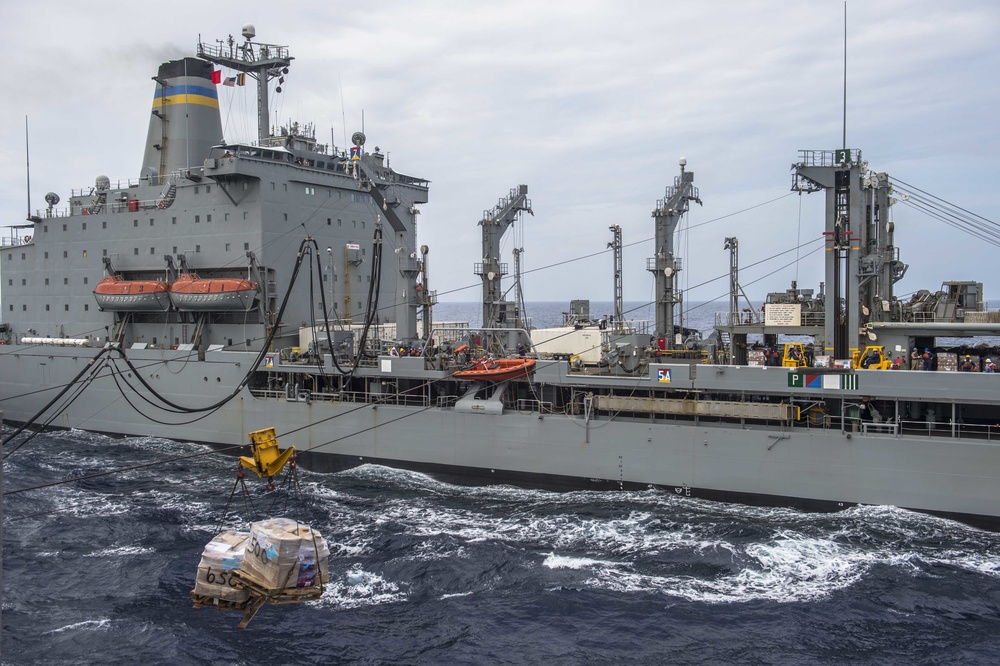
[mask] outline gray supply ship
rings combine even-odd
[[[630,323],[622,311],[621,228],[612,227],[616,313],[605,321],[591,322],[585,303],[577,303],[563,327],[533,331],[525,324],[519,287],[506,299],[520,272],[515,250],[513,274],[499,251],[505,230],[532,207],[524,184],[513,189],[481,217],[482,252],[473,269],[482,280],[483,329],[434,322],[427,247],[417,245],[418,207],[428,201],[429,181],[397,172],[359,131],[346,151],[317,142],[314,127],[292,123],[273,132],[269,124],[269,87],[293,65],[288,47],[256,42],[252,26],[244,26],[243,39],[198,44],[197,56],[164,63],[156,76],[141,172],[129,182],[99,176],[93,187],[72,191],[65,206],[50,192],[46,207],[15,228],[0,252],[4,323],[0,327],[0,406],[8,422],[234,445],[244,445],[250,432],[274,426],[284,446],[296,446],[306,466],[324,471],[375,463],[426,471],[454,480],[570,488],[655,487],[681,496],[829,509],[860,503],[893,505],[1000,527],[1000,379],[990,372],[956,372],[968,350],[981,370],[988,360],[976,347],[940,347],[940,338],[1000,335],[999,313],[986,311],[981,282],[954,282],[903,301],[892,290],[905,271],[888,217],[894,187],[888,175],[872,171],[857,150],[803,151],[793,169],[793,189],[825,195],[825,283],[818,293],[797,288],[769,296],[762,312],[741,299],[737,238],[724,239],[731,258],[731,304],[709,338],[684,327],[675,231],[691,202],[702,202],[685,162],[654,208],[655,246],[647,267],[656,283],[655,324]],[[227,143],[223,136],[216,86],[257,84],[260,135],[254,143]],[[928,371],[910,371],[913,349],[928,350]],[[768,362],[784,341],[779,367]],[[904,369],[886,370],[894,357],[901,357]]]

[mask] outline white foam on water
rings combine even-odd
[[[589,568],[615,568],[619,566],[618,563],[588,558],[557,555],[554,553],[549,553],[543,562],[543,566],[553,569],[568,569],[577,570]]]
[[[466,592],[446,594],[442,594],[439,598],[443,600],[460,597],[472,596],[473,592],[471,590]]]
[[[89,620],[71,624],[52,630],[43,633],[42,635],[56,634],[68,631],[72,631],[84,629],[87,630],[104,630],[109,628],[113,622],[110,619],[106,618],[95,620]]]
[[[134,546],[121,546],[114,548],[109,548],[98,551],[92,553],[84,554],[83,557],[132,557],[138,555],[153,553],[157,552],[156,549],[146,547]]]
[[[394,583],[377,574],[363,570],[360,565],[356,564],[345,572],[342,578],[332,579],[325,587],[323,594],[318,602],[321,606],[345,609],[401,602],[407,600],[407,595]]]
[[[584,585],[624,592],[654,593],[709,603],[761,601],[793,602],[819,599],[856,584],[876,566],[887,565],[914,575],[927,574],[928,565],[946,564],[1000,578],[1000,536],[949,521],[891,507],[855,507],[836,513],[809,513],[787,508],[756,507],[679,497],[668,491],[652,490],[620,492],[594,491],[558,493],[501,486],[468,487],[445,484],[424,474],[366,464],[309,486],[308,496],[335,501],[330,520],[338,539],[329,543],[335,557],[351,559],[373,554],[389,529],[420,538],[405,558],[435,560],[468,556],[466,546],[489,541],[539,555],[542,568],[584,572]],[[400,601],[408,598],[398,585],[357,569],[332,585],[324,599],[337,608]],[[386,484],[388,500],[356,507],[346,495],[324,485],[339,476]],[[708,573],[689,575],[691,563]]]

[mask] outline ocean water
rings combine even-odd
[[[857,507],[837,513],[814,513],[702,501],[657,491],[557,493],[504,486],[472,487],[449,485],[424,475],[371,465],[332,475],[300,470],[300,494],[266,493],[260,480],[249,482],[252,506],[231,498],[236,460],[191,443],[139,437],[121,439],[74,431],[42,434],[4,459],[2,664],[1000,664],[1000,534],[890,507]],[[220,528],[246,529],[250,520],[279,514],[316,527],[331,542],[330,583],[319,601],[296,605],[265,605],[246,630],[238,629],[241,613],[192,608],[190,595],[201,550]],[[533,317],[558,316],[561,304],[535,305]],[[92,478],[40,487],[84,475]]]
[[[149,464],[142,468],[5,496],[3,528],[3,664],[30,664],[991,664],[1000,662],[1000,535],[890,507],[862,507],[826,514],[691,500],[657,491],[556,493],[507,487],[465,487],[445,484],[424,475],[368,465],[338,474],[300,473],[301,495],[265,494],[259,481],[251,484],[252,509],[237,501],[225,517],[235,471],[234,459],[214,453],[177,462],[162,461],[205,452],[195,444],[148,438],[119,439],[73,431],[39,436],[4,461],[5,489],[11,491],[84,475]],[[236,612],[192,608],[189,596],[201,550],[220,526],[239,529],[262,514],[291,516],[316,528],[331,541],[330,583],[319,601],[292,606],[265,605],[245,631]]]

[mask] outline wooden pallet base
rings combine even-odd
[[[323,591],[323,585],[297,588],[270,589],[261,581],[241,570],[231,571],[231,579],[235,581],[237,589],[248,589],[251,598],[242,602],[229,601],[192,593],[193,608],[211,607],[221,610],[238,610],[244,612],[244,617],[238,628],[245,628],[265,603],[276,604],[285,604],[298,603],[317,600],[321,598]]]

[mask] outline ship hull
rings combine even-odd
[[[218,412],[196,421],[150,408],[142,416],[127,405],[113,379],[105,372],[51,425],[65,428],[78,427],[120,435],[155,436],[227,446],[246,444],[248,432],[275,426],[282,446],[295,445],[309,468],[329,471],[372,462],[437,473],[451,480],[521,484],[554,488],[653,488],[681,496],[832,510],[855,504],[890,505],[954,517],[983,526],[1000,528],[1000,441],[851,432],[834,429],[669,421],[621,416],[585,419],[582,415],[523,413],[463,413],[452,407],[391,405],[288,398],[276,391],[262,398],[246,389]],[[204,362],[186,363],[184,353],[170,350],[133,350],[129,355],[136,367],[166,362],[166,368],[148,380],[159,392],[178,404],[196,406],[222,399],[241,380],[255,355],[241,352],[211,352]],[[2,375],[18,378],[5,384],[3,407],[7,421],[30,420],[39,403],[37,391],[55,392],[82,370],[89,359],[78,351],[16,347],[0,358]],[[42,353],[49,359],[42,373],[22,371],[37,367]]]

